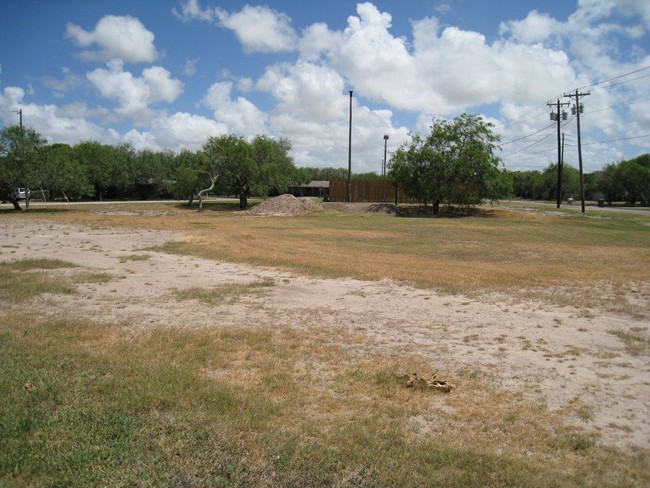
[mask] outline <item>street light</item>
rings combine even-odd
[[[386,200],[386,187],[385,182],[386,172],[387,166],[386,168],[387,156],[387,142],[389,138],[389,137],[388,133],[383,136],[384,142],[384,155],[382,172],[383,180],[383,201],[385,204]]]

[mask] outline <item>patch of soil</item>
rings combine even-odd
[[[277,216],[289,216],[305,214],[313,212],[322,208],[320,204],[309,198],[299,198],[289,194],[285,194],[267,200],[256,205],[248,212],[254,215]]]
[[[13,218],[0,220],[0,263],[23,259],[58,259],[75,263],[79,268],[43,271],[53,278],[84,270],[109,273],[115,279],[106,283],[77,282],[77,294],[37,296],[31,303],[0,303],[4,311],[20,313],[27,307],[32,312],[104,323],[125,323],[137,329],[151,327],[286,327],[326,334],[327,340],[362,357],[419,357],[443,371],[454,384],[454,371],[470,371],[487,377],[496,390],[516,391],[554,411],[561,411],[569,422],[599,436],[599,443],[646,449],[650,448],[650,382],[648,378],[650,359],[648,349],[629,346],[650,342],[649,316],[635,317],[605,309],[581,309],[526,300],[506,295],[484,300],[417,289],[387,281],[369,282],[351,279],[322,279],[291,274],[276,270],[142,250],[187,237],[179,233],[128,228],[95,228]],[[193,300],[173,299],[174,291],[199,286],[207,290],[226,285],[255,283],[273,280],[263,295],[249,294],[236,303],[212,305]],[[284,196],[259,204],[265,212],[300,211],[306,201],[308,208],[320,207],[313,201]],[[646,289],[640,283],[628,290],[645,310],[650,310]],[[434,382],[431,378],[413,382],[413,387]],[[144,253],[145,259],[126,259]],[[358,342],[347,342],[353,334]]]
[[[366,202],[362,203],[354,202],[356,203],[338,202],[329,202],[323,203],[323,207],[331,209],[339,212],[350,213],[379,213],[387,215],[395,215],[397,216],[402,215],[401,211],[396,205],[387,203],[368,203]]]

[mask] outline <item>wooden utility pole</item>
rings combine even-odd
[[[349,136],[348,159],[348,202],[352,203],[352,195],[351,172],[351,153],[352,131],[352,102],[353,92],[351,89],[349,92],[350,101],[349,104]]]
[[[555,104],[547,103],[549,107],[556,105],[556,112],[551,112],[551,120],[557,121],[557,146],[558,152],[557,175],[557,192],[556,205],[559,210],[561,205],[562,189],[563,160],[562,155],[560,136],[561,120],[567,120],[567,116],[566,112],[560,112],[561,106],[570,105],[569,101],[561,104],[559,98]]]
[[[572,109],[573,114],[576,115],[577,121],[577,133],[578,149],[579,171],[581,202],[581,212],[585,214],[584,180],[583,171],[583,164],[581,146],[581,139],[580,116],[583,110],[583,105],[580,104],[580,98],[586,96],[590,95],[590,92],[580,93],[577,88],[574,94],[565,94],[564,97],[569,98],[575,98],[575,104]]]

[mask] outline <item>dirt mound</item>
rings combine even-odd
[[[383,203],[373,204],[368,206],[365,212],[372,213],[379,213],[387,215],[397,215],[397,216],[401,215],[401,211],[397,206],[393,204]]]
[[[336,211],[347,213],[381,213],[387,215],[401,215],[402,213],[396,205],[387,203],[361,203],[357,202],[353,203],[341,202],[329,202],[322,205]]]
[[[320,204],[309,198],[298,198],[289,194],[285,194],[267,200],[253,207],[250,211],[251,214],[259,215],[288,216],[310,213],[323,207]]]

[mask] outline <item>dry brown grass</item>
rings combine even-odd
[[[202,213],[171,204],[157,204],[144,207],[140,204],[120,207],[120,211],[98,210],[91,205],[53,213],[29,213],[26,218],[43,218],[98,227],[122,226],[177,231],[185,236],[184,241],[171,243],[162,250],[216,259],[283,268],[301,273],[330,277],[353,277],[370,280],[388,279],[445,292],[472,294],[495,292],[514,293],[524,299],[534,298],[560,305],[601,306],[611,310],[643,314],[643,304],[630,304],[625,297],[630,288],[646,286],[650,273],[649,218],[642,216],[627,217],[613,214],[604,218],[584,218],[578,215],[551,215],[502,209],[483,210],[474,216],[459,218],[401,218],[379,215],[341,214],[329,211],[294,217],[253,217],[221,206]]]

